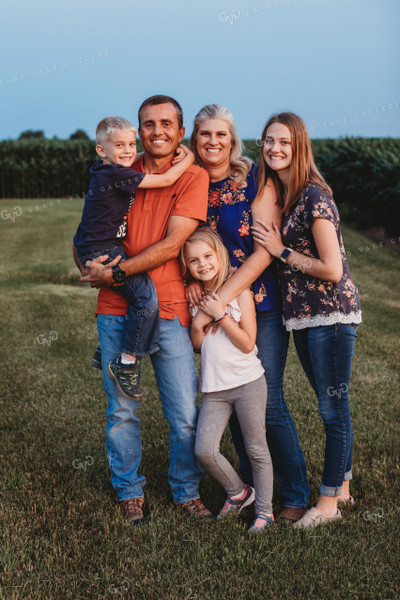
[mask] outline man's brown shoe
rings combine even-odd
[[[144,499],[140,497],[138,498],[131,498],[120,502],[119,506],[121,514],[128,523],[132,525],[139,525],[143,523],[144,519],[143,511],[144,505]]]
[[[190,514],[200,518],[206,519],[209,518],[213,518],[214,516],[204,505],[200,498],[196,498],[186,502],[182,504],[178,504],[178,506],[185,510]]]
[[[284,507],[281,511],[279,516],[281,520],[285,520],[294,523],[303,517],[307,509],[305,508]]]

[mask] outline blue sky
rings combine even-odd
[[[205,104],[216,102],[226,106],[233,112],[242,138],[257,138],[271,112],[289,109],[304,117],[312,137],[335,137],[347,135],[400,137],[400,37],[398,33],[400,6],[398,0],[215,0],[159,0],[106,2],[102,0],[71,0],[66,4],[51,0],[7,0],[2,4],[0,70],[0,139],[15,138],[25,129],[43,129],[47,137],[67,137],[80,127],[93,137],[97,121],[110,114],[119,114],[137,124],[137,109],[143,99],[155,93],[173,95],[183,106],[187,134],[191,131],[194,114]]]

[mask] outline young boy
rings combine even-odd
[[[180,146],[177,159],[180,161],[163,174],[145,174],[136,172],[130,168],[136,157],[136,130],[130,122],[120,117],[107,117],[98,124],[96,131],[96,151],[100,158],[90,169],[91,179],[83,210],[82,219],[73,240],[78,257],[83,266],[88,261],[102,255],[109,255],[104,265],[121,255],[121,262],[112,267],[114,284],[113,290],[128,299],[129,303],[122,353],[107,365],[107,374],[115,380],[121,393],[132,399],[138,399],[142,393],[139,387],[141,357],[158,351],[159,331],[158,300],[155,287],[146,272],[127,277],[123,269],[123,261],[128,258],[121,243],[126,235],[127,215],[134,201],[136,188],[160,188],[172,185],[194,161],[194,154],[184,146]],[[102,360],[99,347],[92,362],[92,366],[100,366]]]

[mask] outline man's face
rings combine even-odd
[[[146,106],[141,110],[140,117],[141,123],[139,131],[139,135],[146,154],[153,158],[161,158],[173,155],[178,145],[183,139],[185,131],[185,127],[179,128],[177,111],[175,107],[172,103],[165,103],[163,104]]]

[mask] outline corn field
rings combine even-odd
[[[375,227],[384,227],[390,234],[398,234],[400,230],[400,139],[384,138],[346,138],[335,140],[313,140],[313,148],[317,164],[334,191],[335,199],[339,206],[342,218],[362,228]],[[87,140],[29,139],[27,140],[9,140],[0,142],[0,193],[2,198],[59,198],[71,196],[85,196],[89,181],[89,169],[96,159],[93,141]],[[256,141],[249,140],[245,142],[246,153],[255,160],[259,158],[260,145]]]
[[[344,138],[336,140],[330,139],[312,141],[313,150],[317,165],[333,190],[335,199],[340,209],[341,218],[349,222],[354,222],[359,228],[378,227],[383,227],[391,234],[400,234],[400,139],[384,138]],[[254,141],[246,141],[245,145],[248,155],[255,160],[259,158],[260,144]]]

